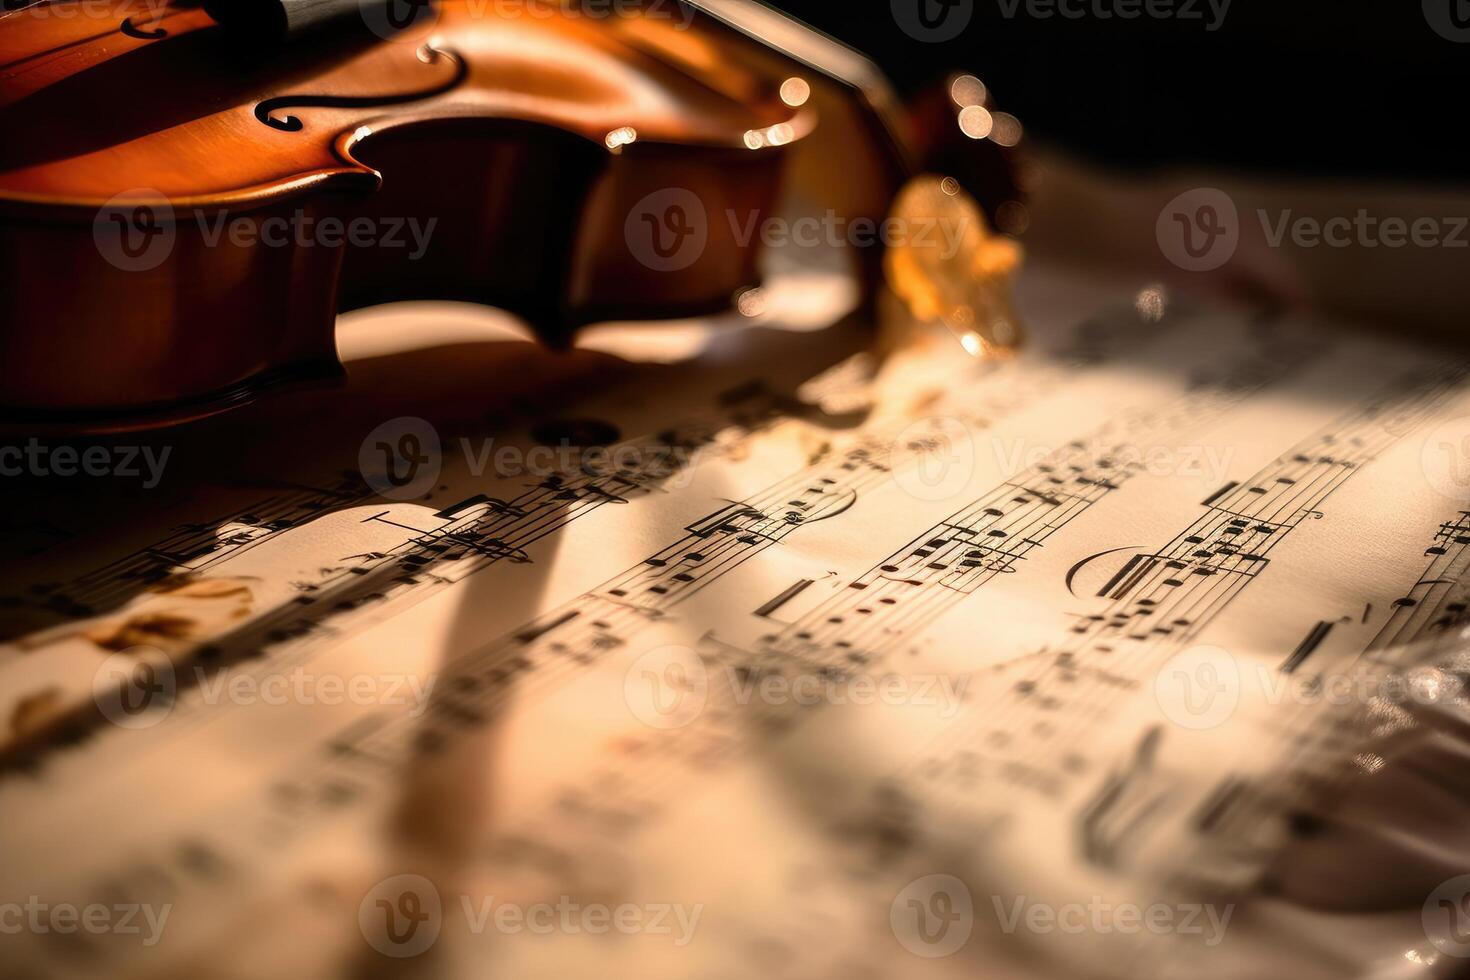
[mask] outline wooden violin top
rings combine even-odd
[[[25,137],[0,144],[0,202],[95,209],[123,191],[156,190],[177,207],[268,200],[320,183],[372,184],[377,175],[354,157],[355,147],[376,133],[421,121],[467,116],[515,119],[553,126],[615,149],[630,141],[761,150],[797,139],[812,127],[811,112],[786,105],[779,96],[780,81],[721,53],[720,39],[676,17],[569,17],[551,0],[524,0],[517,16],[489,17],[493,4],[444,0],[433,22],[387,39],[364,30],[263,51],[242,47],[197,6],[174,4],[143,24],[129,0],[115,0],[115,16],[61,16],[56,0],[45,1],[0,17],[0,125]]]
[[[342,374],[333,343],[337,313],[410,298],[488,303],[521,316],[547,345],[565,347],[584,323],[717,313],[762,280],[762,236],[743,233],[777,210],[789,170],[836,213],[880,221],[909,166],[886,90],[866,60],[754,0],[652,0],[615,9],[551,0],[439,0],[414,24],[389,29],[347,0],[330,0],[345,10],[276,45],[243,30],[218,6],[183,0],[141,10],[135,0],[41,0],[0,17],[0,311],[0,423],[60,431],[114,431],[179,423],[225,411],[284,386],[329,382]],[[869,292],[878,272],[876,248],[851,252]],[[405,225],[424,233],[415,251],[402,247]]]

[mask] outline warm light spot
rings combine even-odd
[[[993,122],[990,134],[990,138],[999,145],[1008,147],[1017,145],[1021,141],[1023,133],[1020,121],[1013,115],[1003,112],[996,112],[993,117]]]
[[[1002,203],[996,210],[996,225],[999,230],[1008,235],[1019,237],[1027,231],[1031,220],[1028,208],[1021,201],[1011,200]]]
[[[745,131],[744,142],[749,149],[758,149],[768,146],[781,146],[791,142],[796,138],[795,130],[790,124],[782,123],[762,129]]]
[[[1376,773],[1386,765],[1386,760],[1376,753],[1366,752],[1357,754],[1354,759],[1354,763],[1363,771],[1369,774]]]
[[[610,131],[605,138],[607,148],[616,152],[624,146],[635,142],[638,134],[635,128],[628,126],[623,126]]]
[[[967,137],[977,140],[983,139],[991,134],[993,126],[993,118],[991,113],[980,105],[972,105],[965,108],[959,113],[958,120],[960,129]]]
[[[1161,285],[1150,285],[1140,290],[1136,296],[1134,302],[1135,310],[1143,321],[1147,323],[1158,323],[1163,319],[1167,306],[1167,296],[1164,289]]]
[[[952,197],[957,195],[961,189],[958,181],[952,177],[944,177],[940,184],[941,191],[948,196]]]
[[[780,89],[780,96],[787,105],[797,107],[804,105],[810,97],[811,92],[809,83],[802,78],[793,76],[783,82]]]
[[[963,74],[954,78],[950,86],[950,96],[957,106],[963,108],[983,105],[987,98],[987,88],[976,76],[969,74]]]
[[[764,314],[766,310],[766,300],[764,292],[758,288],[751,288],[740,293],[736,301],[736,308],[740,315],[750,318],[758,317]]]
[[[984,353],[985,347],[984,340],[977,333],[970,332],[963,334],[960,338],[960,343],[966,353],[973,357],[979,357]]]

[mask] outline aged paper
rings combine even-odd
[[[1470,557],[1470,399],[1464,364],[1444,353],[1259,310],[1214,308],[1033,272],[1020,296],[1035,341],[1015,356],[974,359],[931,337],[881,362],[843,350],[855,337],[774,302],[761,325],[715,340],[677,369],[632,375],[573,406],[445,427],[406,416],[379,417],[330,457],[287,459],[270,486],[216,485],[114,528],[31,530],[7,570],[0,668],[0,816],[6,900],[41,924],[6,934],[5,976],[794,976],[1341,975],[1452,962],[1460,935],[1431,919],[1454,864],[1429,862],[1390,896],[1347,896],[1332,913],[1282,894],[1281,863],[1309,816],[1394,762],[1388,745],[1427,711],[1455,716],[1460,697],[1453,660]],[[97,929],[58,927],[56,908],[95,911]]]

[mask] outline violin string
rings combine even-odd
[[[0,71],[9,71],[32,62],[43,62],[50,58],[63,56],[77,48],[122,35],[127,36],[125,28],[133,20],[129,17],[124,19],[113,29],[73,40],[46,50],[27,55],[7,63],[0,63]],[[176,9],[154,15],[147,23],[152,28],[157,28],[170,19],[191,11],[185,9]],[[51,0],[38,0],[37,3],[0,14],[0,18],[19,15]]]

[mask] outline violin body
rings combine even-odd
[[[87,0],[87,15],[62,16],[71,0],[45,0],[0,16],[0,119],[10,137],[0,153],[0,419],[9,424],[100,431],[168,424],[220,412],[279,386],[329,380],[341,374],[332,333],[339,311],[406,298],[485,302],[519,314],[552,346],[568,344],[576,327],[595,320],[690,315],[722,309],[759,280],[759,239],[742,231],[774,208],[792,167],[840,165],[852,178],[845,213],[878,217],[909,169],[874,72],[861,59],[749,0],[649,1],[632,14],[597,18],[555,0],[521,0],[507,16],[482,0],[442,0],[422,22],[389,29],[340,31],[278,46],[230,31],[197,5],[176,0],[150,18],[127,0]],[[820,128],[833,133],[839,119],[847,136],[804,164],[792,161]]]

